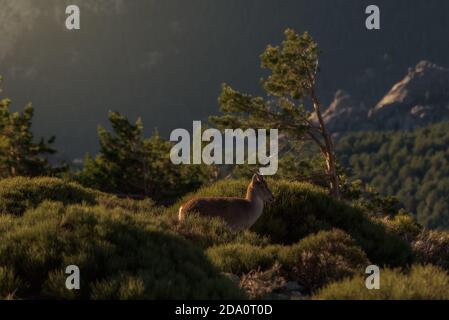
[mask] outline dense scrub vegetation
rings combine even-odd
[[[56,178],[46,177],[36,178],[16,177],[7,179],[0,180],[0,214],[7,214],[22,215],[26,209],[34,208],[44,201],[51,201],[60,202],[65,205],[74,204],[82,204],[93,205],[100,204],[108,208],[121,208],[133,211],[141,211],[154,209],[154,203],[151,199],[147,199],[140,201],[135,201],[125,198],[118,198],[117,196],[104,193],[96,190],[83,187],[76,183]]]
[[[231,281],[221,275],[208,261],[200,249],[177,236],[163,232],[155,228],[149,228],[122,209],[107,209],[103,206],[65,205],[59,202],[44,202],[35,209],[27,209],[21,217],[6,215],[0,216],[0,298],[11,298],[116,299],[184,299],[243,298],[243,294]],[[70,265],[77,265],[81,271],[81,290],[68,291],[65,287],[66,276],[65,268]]]
[[[431,264],[439,266],[449,271],[449,233],[445,232],[437,231],[425,231],[420,234],[413,242],[413,249],[416,259],[416,261],[422,264]]]
[[[419,223],[429,228],[449,229],[449,209],[448,205],[449,191],[449,123],[445,122],[410,132],[392,132],[388,133],[376,132],[368,132],[354,133],[343,137],[337,144],[337,150],[342,167],[348,168],[350,174],[353,178],[360,179],[370,184],[385,195],[396,195],[407,210],[416,214]]]
[[[396,265],[405,264],[410,257],[410,246],[393,232],[389,231],[382,222],[370,218],[362,211],[328,196],[325,190],[307,183],[303,183],[284,181],[267,181],[276,199],[275,204],[266,207],[262,216],[253,227],[252,231],[270,238],[272,242],[280,244],[292,244],[297,242],[308,235],[324,230],[329,230],[336,228],[343,230],[355,239],[356,243],[364,249],[371,261],[381,264]],[[205,187],[196,192],[195,196],[211,196],[218,195],[227,196],[244,195],[248,182],[244,180],[235,180],[231,181],[221,181],[210,187]],[[173,213],[179,207],[178,203],[172,209]]]
[[[205,219],[194,215],[185,220],[184,222],[180,223],[176,214],[170,210],[163,210],[164,213],[156,215],[149,220],[148,214],[144,212],[135,217],[152,226],[156,226],[160,230],[178,235],[192,242],[196,245],[204,249],[214,245],[233,243],[256,245],[266,245],[270,243],[269,237],[261,236],[254,232],[247,230],[237,233],[233,232],[221,219]],[[157,212],[157,208],[152,212]]]
[[[335,299],[340,300],[344,299],[359,300],[407,300],[428,299],[445,300],[449,299],[449,275],[441,269],[433,266],[413,266],[410,271],[403,272],[396,270],[387,269],[382,271],[380,290],[367,290],[365,286],[365,279],[361,276],[331,284],[317,293],[314,297],[316,299]]]
[[[34,208],[44,201],[48,200],[61,202],[67,205],[77,203],[96,204],[101,193],[84,188],[77,184],[68,182],[55,178],[43,178],[33,179],[22,177],[0,180],[0,212],[4,214],[12,214],[19,215],[23,214],[26,209],[30,208]]]
[[[268,182],[278,200],[266,212],[254,229],[236,233],[232,232],[220,219],[206,219],[193,215],[181,224],[177,219],[177,205],[166,208],[160,207],[151,202],[122,199],[55,178],[11,178],[0,182],[0,251],[0,298],[116,299],[195,298],[244,298],[245,294],[237,283],[219,273],[229,273],[239,278],[240,284],[249,297],[268,297],[290,280],[302,285],[304,294],[316,294],[318,298],[331,297],[332,284],[341,280],[348,293],[348,297],[364,285],[364,268],[373,262],[382,266],[395,265],[404,271],[386,271],[387,282],[392,272],[396,281],[404,281],[403,293],[398,293],[385,284],[387,297],[442,297],[439,293],[443,288],[449,289],[446,283],[424,282],[428,286],[436,286],[434,292],[417,295],[404,283],[411,278],[417,283],[421,276],[406,272],[411,262],[433,264],[447,269],[449,243],[447,234],[424,231],[409,217],[404,215],[382,219],[329,198],[322,189],[304,183]],[[239,195],[243,193],[247,182],[242,180],[228,180],[200,190],[197,195]],[[65,267],[72,264],[79,265],[82,275],[81,291],[69,291],[65,289]],[[287,241],[280,241],[279,230],[286,230],[290,236]],[[445,272],[439,269],[434,281],[445,279]],[[290,223],[290,228],[279,227],[282,220]],[[302,227],[300,232],[294,233],[294,223]],[[16,201],[20,210],[13,206],[11,201]],[[358,230],[349,225],[356,222]],[[64,194],[65,198],[58,198],[58,194]]]
[[[362,273],[369,263],[365,254],[346,233],[340,230],[324,231],[306,237],[297,243],[290,246],[272,245],[263,247],[244,244],[232,244],[213,247],[206,252],[215,266],[226,272],[237,274],[244,274],[256,269],[268,270],[278,264],[280,265],[281,273],[286,278],[297,281],[310,292],[330,282],[342,279],[348,276]]]

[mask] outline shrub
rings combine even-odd
[[[243,275],[240,283],[240,287],[244,289],[247,293],[251,299],[259,299],[267,297],[274,291],[281,288],[286,284],[286,280],[281,274],[281,269],[280,265],[276,263],[273,267],[265,271],[255,270],[251,271],[247,274]]]
[[[414,242],[412,246],[416,261],[422,264],[432,264],[440,266],[445,269],[449,271],[449,233],[440,231],[423,231],[417,238]]]
[[[95,191],[81,187],[75,183],[68,182],[55,178],[33,178],[18,177],[0,180],[0,214],[6,214],[21,215],[27,209],[36,207],[42,202],[47,200],[63,202],[65,204],[76,204],[81,203],[96,204],[96,197],[100,194]]]
[[[255,270],[267,270],[273,266],[278,260],[278,254],[282,247],[278,245],[273,245],[264,247],[247,244],[228,244],[210,248],[206,251],[207,255],[215,266],[222,271],[239,275]]]
[[[133,213],[139,213],[139,212],[156,214],[159,209],[155,205],[154,201],[148,198],[141,200],[137,200],[125,198],[120,198],[107,194],[103,194],[97,197],[98,204],[99,204],[109,209],[113,209],[120,208]]]
[[[35,209],[26,211],[22,217],[11,220],[10,227],[0,234],[0,256],[1,276],[0,296],[5,297],[14,292],[18,298],[81,299],[199,299],[240,298],[244,296],[239,289],[215,269],[200,250],[181,238],[155,230],[150,230],[132,215],[120,209],[108,210],[103,207],[91,207],[80,205],[65,206],[61,203],[53,203],[45,202]],[[66,274],[65,269],[67,265],[78,265],[81,273],[81,289],[72,291],[65,289]]]
[[[345,277],[360,273],[370,264],[365,254],[354,242],[350,236],[339,230],[323,231],[307,237],[295,244],[289,246],[271,245],[263,247],[245,244],[231,244],[213,247],[207,250],[207,255],[217,268],[224,272],[240,275],[256,271],[263,272],[280,263],[282,274],[287,278],[297,281],[308,290],[312,291],[332,281],[340,280]]]
[[[429,299],[449,299],[449,275],[440,268],[433,266],[413,266],[408,273],[404,273],[399,270],[386,269],[381,271],[380,276],[380,290],[368,290],[365,285],[365,278],[361,276],[357,276],[351,279],[348,279],[341,282],[333,283],[319,291],[314,297],[314,299],[359,300],[406,300]]]
[[[9,230],[14,224],[16,220],[16,217],[11,215],[1,215],[0,213],[0,234],[1,234]]]
[[[398,236],[409,243],[412,243],[422,230],[422,227],[416,223],[415,219],[411,216],[407,214],[399,214],[392,218],[384,218],[380,220],[390,232]]]
[[[279,253],[279,260],[289,274],[289,278],[297,281],[308,290],[312,291],[332,281],[340,280],[346,277],[361,273],[370,263],[365,254],[354,242],[352,238],[341,230],[335,230],[331,231],[322,231],[316,234],[308,236],[296,244],[283,248]]]
[[[15,295],[15,290],[16,292],[17,288],[21,287],[25,284],[19,280],[16,276],[14,272],[8,268],[0,267],[0,300],[11,299],[13,299]]]
[[[311,184],[287,181],[278,181],[268,180],[268,184],[276,198],[276,202],[267,206],[262,216],[252,228],[257,234],[268,236],[272,242],[282,244],[294,244],[306,236],[322,230],[340,229],[351,235],[367,254],[371,261],[378,264],[399,265],[404,265],[408,263],[411,256],[410,245],[391,232],[380,222],[371,219],[362,211],[329,197],[324,190]],[[192,197],[205,196],[241,196],[245,194],[249,181],[241,180],[223,180],[209,187],[204,187],[194,194],[188,196],[171,208],[173,211],[178,209],[180,204]]]
[[[154,215],[150,219],[147,214],[140,215],[140,219],[146,223],[152,228],[155,227],[160,230],[178,235],[192,242],[196,245],[204,249],[208,248],[215,245],[234,243],[258,245],[267,245],[270,240],[266,237],[262,237],[253,232],[247,230],[240,232],[235,232],[230,229],[223,220],[217,218],[213,219],[206,218],[195,215],[190,215],[182,222],[179,221],[177,215],[165,212],[162,215]]]
[[[85,204],[92,205],[101,204],[108,208],[120,208],[132,212],[148,212],[154,209],[154,202],[150,199],[146,199],[141,201],[129,199],[123,199],[91,189],[85,188],[76,183],[54,178],[45,177],[37,178],[16,177],[0,180],[0,214],[22,215],[25,210],[35,208],[41,203],[45,201],[52,201],[61,202],[66,205],[75,204]]]

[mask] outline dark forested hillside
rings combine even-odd
[[[384,195],[397,195],[406,209],[416,214],[420,223],[430,228],[449,228],[449,121],[409,132],[365,132],[348,134],[338,142],[337,146],[340,162],[346,168],[350,168],[350,173],[353,178],[359,178],[369,183]]]

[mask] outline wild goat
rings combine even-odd
[[[196,213],[202,216],[222,218],[233,230],[237,231],[249,228],[259,219],[263,212],[264,206],[264,202],[270,202],[274,201],[274,197],[269,188],[262,175],[255,173],[247,189],[246,198],[216,197],[206,197],[193,199],[182,205],[179,209],[179,220],[183,221],[188,213]]]

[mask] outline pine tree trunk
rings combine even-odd
[[[340,198],[339,185],[339,179],[338,174],[336,168],[336,162],[335,157],[333,153],[326,150],[326,155],[325,153],[326,161],[326,172],[329,177],[331,194],[336,198]]]
[[[320,132],[322,136],[324,143],[322,147],[322,152],[326,162],[326,173],[329,178],[330,189],[331,195],[338,199],[340,198],[339,185],[339,179],[336,167],[336,160],[334,152],[334,149],[331,137],[327,131],[321,112],[320,108],[320,104],[316,96],[314,89],[311,89],[311,96],[315,113],[316,113],[320,128]]]

